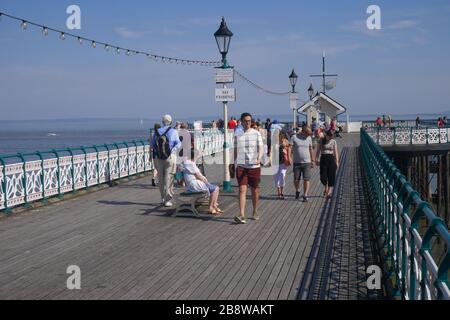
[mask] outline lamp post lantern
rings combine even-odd
[[[229,152],[230,146],[228,143],[228,122],[227,101],[223,101],[224,125],[224,138],[223,151],[224,171],[223,192],[232,192],[231,183],[230,173],[229,168],[230,160],[230,156]],[[226,58],[229,48],[231,39],[233,34],[228,28],[225,21],[224,17],[222,17],[222,20],[218,30],[214,34],[215,39],[220,53],[222,56],[222,69],[227,69],[231,68],[228,64]],[[224,83],[222,88],[227,89],[226,84]]]
[[[292,93],[290,99],[291,107],[293,111],[293,129],[295,130],[297,126],[296,121],[296,108],[297,96],[295,91],[295,87],[297,83],[298,77],[294,70],[294,68],[289,76],[289,80],[292,87]]]
[[[294,69],[293,69],[289,77],[289,80],[292,87],[292,93],[295,93],[295,88],[298,78],[297,74],[295,73]]]

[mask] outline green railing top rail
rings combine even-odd
[[[382,165],[382,171],[391,186],[393,191],[397,192],[399,200],[403,205],[403,211],[407,213],[412,212],[409,216],[411,220],[411,227],[417,231],[419,228],[419,223],[422,219],[426,219],[426,229],[422,236],[420,248],[420,254],[423,255],[431,250],[432,242],[434,237],[439,237],[446,245],[445,253],[437,269],[437,281],[447,284],[446,291],[450,286],[449,274],[450,268],[450,233],[443,219],[439,218],[434,212],[428,202],[422,200],[418,192],[413,188],[411,184],[395,165],[378,144],[377,144],[362,127],[361,132],[361,143],[366,145],[372,152],[372,153]],[[446,298],[450,299],[450,296]]]
[[[33,156],[43,159],[42,155],[47,154],[52,154],[58,157],[60,153],[66,153],[73,154],[74,151],[82,151],[84,153],[89,149],[95,150],[97,153],[100,148],[107,149],[104,151],[108,151],[112,148],[118,150],[120,145],[127,147],[133,146],[137,146],[138,142],[141,146],[145,146],[149,143],[144,140],[134,140],[128,141],[118,142],[88,146],[84,146],[74,147],[59,149],[54,149],[43,151],[27,152],[23,153],[7,154],[0,154],[0,164],[5,166],[5,160],[15,158],[20,159],[24,162],[25,157],[31,157]]]
[[[417,126],[416,121],[414,120],[395,120],[391,123],[390,127],[388,122],[387,121],[385,126],[382,125],[382,127],[389,128],[389,127],[408,128],[412,128]],[[431,128],[433,127],[438,128],[438,121],[433,119],[423,119],[425,120],[420,120],[419,125],[418,123],[419,128]],[[363,120],[365,121],[361,121],[364,128],[366,126],[371,127],[377,127],[376,120],[370,121],[372,120]],[[450,128],[450,123],[446,123],[448,124],[444,124],[443,128]]]

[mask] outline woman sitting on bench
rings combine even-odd
[[[206,177],[202,175],[200,171],[195,162],[195,152],[193,148],[191,150],[191,158],[189,161],[186,157],[182,164],[183,166],[183,172],[187,190],[190,192],[204,192],[209,194],[209,209],[208,213],[216,216],[220,215],[224,212],[218,207],[219,187],[215,185],[209,183]]]

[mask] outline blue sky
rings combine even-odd
[[[441,112],[450,110],[450,36],[450,2],[437,0],[423,1],[281,1],[166,1],[46,0],[35,1],[15,0],[1,0],[0,11],[66,31],[67,5],[78,4],[82,13],[82,29],[73,33],[109,43],[164,55],[218,61],[219,55],[213,36],[223,15],[234,34],[228,58],[231,64],[252,80],[269,89],[277,91],[289,91],[288,75],[293,67],[300,77],[297,88],[303,101],[307,99],[306,90],[311,80],[307,75],[320,72],[322,50],[327,52],[328,72],[339,74],[337,87],[328,93],[348,108],[349,114],[407,114],[423,112]],[[206,116],[219,117],[222,113],[222,105],[214,101],[213,68],[176,65],[151,62],[143,57],[119,55],[99,48],[91,49],[86,43],[80,46],[70,39],[61,41],[55,33],[43,38],[40,29],[30,27],[23,32],[17,23],[4,17],[0,23],[0,120],[111,117],[159,118],[162,113],[173,113],[175,117]],[[267,95],[238,80],[234,85],[237,91],[237,102],[229,104],[230,114],[237,115],[244,111],[260,114],[290,114],[288,97]],[[371,3],[381,6],[382,31],[370,31],[365,28],[366,10]]]

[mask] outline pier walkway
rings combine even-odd
[[[277,200],[272,176],[264,176],[261,183],[260,221],[248,220],[247,225],[236,225],[233,220],[238,211],[236,185],[232,194],[221,194],[220,202],[226,214],[218,218],[171,217],[172,210],[160,207],[158,190],[151,186],[149,176],[79,197],[32,210],[0,220],[0,299],[318,299],[356,299],[381,298],[383,291],[369,292],[366,285],[366,267],[378,263],[377,251],[370,236],[370,213],[358,150],[359,134],[349,134],[339,141],[341,151],[341,161],[336,189],[332,201],[325,201],[319,179],[319,169],[315,167],[311,188],[311,200],[307,203],[294,200],[291,169],[287,177],[286,201]],[[81,290],[66,289],[67,269],[72,264],[81,268]],[[222,180],[222,165],[207,165],[206,174],[216,184]]]

